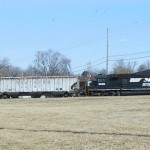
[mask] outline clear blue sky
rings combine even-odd
[[[36,51],[45,51],[49,49],[57,50],[71,60],[71,64],[73,71],[77,72],[84,69],[86,67],[79,67],[91,62],[91,65],[99,69],[101,68],[105,68],[105,63],[101,63],[107,60],[102,58],[106,57],[106,29],[109,28],[109,55],[123,55],[119,57],[117,56],[108,58],[111,60],[121,59],[122,58],[127,59],[138,58],[136,61],[140,64],[145,60],[150,59],[146,56],[150,56],[150,45],[150,0],[0,0],[0,58],[6,57],[9,58],[12,65],[18,66],[26,69],[28,65],[33,63]],[[109,68],[115,62],[109,61]],[[138,59],[140,57],[146,57],[143,59]],[[130,54],[133,53],[132,55],[125,55],[123,54]],[[134,54],[139,53],[141,54]]]

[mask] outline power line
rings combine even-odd
[[[138,31],[133,30],[132,27],[135,29],[135,25],[136,25],[142,29],[141,31],[148,30],[142,27],[148,27],[149,29],[150,24],[149,26],[149,22],[148,23],[147,25],[147,22],[141,22],[141,21],[150,21],[150,17],[143,19],[139,21],[138,20],[132,23],[127,24],[125,25],[121,25],[117,27],[111,27],[111,29],[110,34],[114,33],[114,35],[119,35],[116,33],[122,33],[120,34],[124,33],[126,34],[130,33],[128,34],[133,33]],[[92,44],[90,43],[95,42],[95,39],[100,39],[98,38],[103,37],[107,34],[105,33],[101,34],[101,35],[99,34],[97,35],[92,38],[90,38],[79,43],[69,47],[65,48],[61,48],[62,51],[70,50],[73,49],[87,45]],[[124,30],[126,29],[129,31]],[[138,32],[140,31],[139,29]]]
[[[150,55],[148,56],[138,57],[134,58],[124,59],[122,60],[132,60],[139,59],[146,58],[150,57]],[[121,59],[117,59],[115,60],[108,60],[111,61],[117,61]]]
[[[95,67],[102,64],[106,63],[106,61],[103,61],[103,62],[90,66],[91,67]],[[83,69],[74,71],[74,74],[76,72],[80,72],[86,70],[86,68]]]
[[[148,22],[149,24],[150,18],[150,17],[148,17],[146,18],[141,20],[137,20],[133,22],[126,24],[113,27],[111,27],[111,31],[117,32],[118,31],[122,31],[122,29],[123,27],[127,29],[129,28],[130,30],[132,27],[135,28],[135,25],[140,26],[147,25]],[[123,31],[124,31],[124,30],[123,29]]]
[[[129,60],[141,59],[150,57],[150,55],[148,56],[139,57],[133,58],[124,59],[122,60],[126,60],[124,61]],[[105,61],[102,62],[94,65],[89,66],[91,67],[95,67],[105,63],[107,62]],[[74,73],[84,71],[87,69],[85,68],[83,69],[82,69],[74,71]],[[114,60],[109,60],[107,61],[112,61],[112,62],[120,60],[121,59],[116,59]]]
[[[108,56],[109,58],[114,57],[126,56],[131,55],[136,55],[140,54],[149,53],[150,51],[143,51],[145,52],[133,53],[126,54],[118,55],[112,55]],[[105,57],[102,58],[91,62],[93,64],[94,64],[107,58]],[[85,65],[81,65],[73,68],[71,69],[75,69],[87,66],[87,64],[83,64]],[[108,60],[111,61],[116,61],[120,59],[115,59],[117,60]],[[125,59],[123,60],[127,60],[129,59]],[[140,58],[139,56],[138,58]],[[106,61],[105,60],[105,62],[106,62]]]
[[[147,53],[149,53],[150,51],[143,51],[145,52],[133,53],[126,54],[118,55],[111,55],[108,57],[115,57],[122,56],[135,55]]]
[[[102,60],[106,59],[106,57],[104,57],[102,58],[91,62],[89,62],[93,64]],[[74,69],[79,68],[86,66],[88,65],[86,64],[82,65],[72,68]]]
[[[61,48],[61,51],[65,51],[75,49],[81,47],[86,46],[92,43],[93,42],[97,41],[95,40],[99,40],[99,39],[104,37],[105,35],[105,33],[104,33],[100,35],[98,35],[96,36],[88,39],[79,43],[69,47],[65,48]]]
[[[121,25],[119,29],[119,27],[113,28],[111,29],[111,33],[115,33],[115,35],[118,35],[119,33],[122,34],[127,34],[125,35],[130,34],[136,32],[137,32],[137,33],[141,31],[145,31],[149,30],[149,22],[146,22],[150,20],[150,17],[146,19],[144,19],[145,22],[136,21],[136,22],[129,24],[127,25],[129,26],[124,26],[127,28],[123,29]],[[146,52],[133,53],[118,55],[112,55],[108,56],[109,58],[114,57],[126,56],[131,55],[136,55],[140,54],[149,53],[150,51],[144,51]],[[123,60],[128,60],[137,59],[146,58],[150,56],[142,56],[144,57],[140,57],[132,58],[125,59]],[[85,45],[87,44],[88,46],[89,42],[89,41],[87,41],[83,43],[76,46],[77,47],[73,47],[70,49],[77,48],[78,46],[82,46],[82,44]],[[88,64],[84,65],[83,65],[75,67],[72,69],[80,68],[85,66]],[[110,61],[117,61],[118,59],[114,60],[107,60]],[[103,60],[101,59],[97,59],[99,60],[95,60],[98,61]],[[137,25],[137,28],[135,28],[135,25]],[[98,65],[92,65],[94,66],[92,67],[96,66]],[[134,30],[132,29],[134,26]],[[102,58],[104,59],[107,57]],[[84,70],[82,69],[83,70],[78,70],[80,71]],[[100,64],[102,63],[97,64],[99,65]],[[96,61],[92,62],[93,63]],[[106,35],[105,33],[104,35]],[[138,32],[137,31],[138,29]]]

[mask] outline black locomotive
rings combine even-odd
[[[146,70],[148,71],[144,71],[131,74],[116,74],[104,75],[100,74],[96,76],[96,80],[92,81],[88,80],[86,85],[83,94],[84,92],[84,95],[92,96],[109,95],[118,95],[116,96],[125,95],[149,95],[150,93],[150,70]]]

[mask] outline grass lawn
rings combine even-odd
[[[0,100],[0,150],[70,150],[130,150],[150,150],[150,96],[125,96],[115,97],[91,97],[69,98],[37,99],[20,99]]]

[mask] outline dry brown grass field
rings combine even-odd
[[[94,97],[72,98],[65,98],[43,99],[20,99],[0,100],[0,150],[70,150],[138,150],[150,150],[150,96],[128,96],[124,97],[123,96],[119,97]]]

